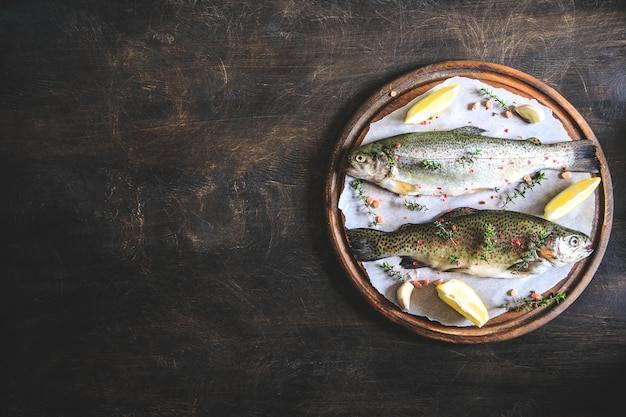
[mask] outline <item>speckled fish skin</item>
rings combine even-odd
[[[463,207],[451,211],[429,223],[404,225],[394,232],[386,232],[374,229],[361,228],[347,230],[349,241],[356,259],[360,261],[371,261],[396,256],[402,257],[401,266],[408,268],[428,267],[436,270],[461,272],[475,276],[495,278],[517,278],[541,273],[550,267],[555,267],[580,261],[592,253],[592,239],[585,234],[562,226],[542,218],[519,212],[496,210],[480,210]]]
[[[542,145],[537,138],[521,140],[494,138],[481,135],[485,130],[474,127],[463,127],[448,131],[417,132],[399,135],[361,146],[350,153],[347,173],[353,177],[374,183],[395,193],[407,195],[440,195],[455,196],[503,186],[520,181],[526,176],[542,170],[563,170],[587,172],[599,172],[599,162],[595,155],[596,147],[591,141],[585,140],[563,142]]]

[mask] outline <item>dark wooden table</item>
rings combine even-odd
[[[339,1],[317,2],[279,1],[6,1],[0,6],[0,208],[2,216],[2,345],[0,414],[4,416],[486,416],[601,416],[622,404],[620,381],[626,371],[626,255],[624,234],[626,178],[626,9],[623,1]],[[528,73],[556,89],[582,114],[600,141],[613,176],[615,199],[613,232],[603,262],[585,292],[562,315],[527,335],[495,344],[457,345],[421,338],[387,321],[360,297],[340,269],[326,232],[323,198],[329,155],[347,121],[369,95],[396,77],[428,64],[455,59],[474,59],[503,64]]]

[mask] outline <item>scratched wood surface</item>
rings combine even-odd
[[[0,7],[0,171],[2,339],[0,414],[8,416],[423,416],[454,415],[509,416],[600,416],[621,403],[619,381],[626,370],[626,206],[622,197],[626,191],[626,6],[621,0],[459,1],[242,1],[122,0],[24,1],[5,0]],[[601,266],[582,296],[560,316],[539,329],[511,341],[466,346],[438,343],[418,337],[386,321],[361,299],[341,272],[326,235],[323,209],[324,181],[331,150],[346,122],[371,93],[400,75],[425,65],[454,58],[498,62],[528,73],[556,89],[583,114],[604,148],[614,181],[615,217],[610,243]]]

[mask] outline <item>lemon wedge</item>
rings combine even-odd
[[[452,279],[436,287],[439,298],[478,327],[482,327],[489,319],[489,314],[483,302],[474,290],[467,284],[460,280]]]
[[[567,214],[577,207],[594,192],[601,182],[601,177],[593,177],[591,178],[584,179],[570,185],[550,200],[546,205],[544,209],[544,217],[549,220],[555,220]]]
[[[430,118],[439,114],[450,107],[458,94],[460,88],[460,84],[450,84],[429,93],[413,105],[408,111],[405,120],[405,124],[418,124]]]

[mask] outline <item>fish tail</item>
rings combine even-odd
[[[357,260],[362,261],[372,261],[386,257],[381,248],[380,244],[381,238],[387,233],[379,230],[360,228],[358,229],[351,229],[347,230],[347,235],[351,245],[354,254]]]
[[[574,160],[573,164],[567,167],[568,170],[576,172],[591,172],[595,173],[599,172],[599,161],[596,155],[597,148],[591,140],[576,140],[568,143],[574,151]]]

